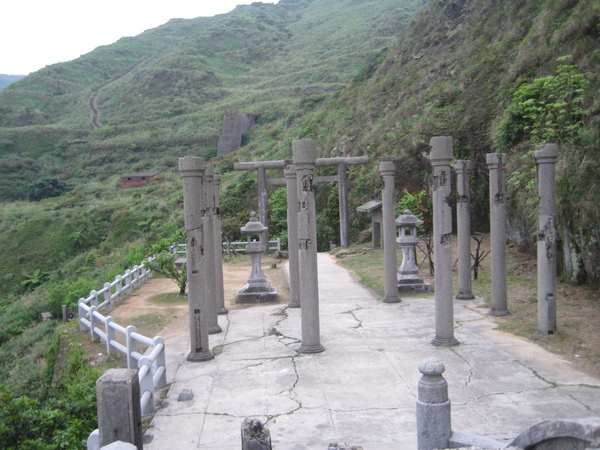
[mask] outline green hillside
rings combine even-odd
[[[223,176],[221,203],[224,237],[235,240],[257,202],[255,175],[233,171],[233,162],[290,158],[293,139],[316,139],[320,157],[369,155],[371,164],[349,168],[350,209],[380,196],[382,182],[377,169],[380,155],[397,156],[397,201],[411,202],[427,222],[430,182],[429,139],[437,135],[453,135],[456,158],[471,158],[476,166],[472,177],[474,229],[488,230],[487,152],[506,151],[511,239],[528,250],[535,246],[535,167],[531,154],[536,145],[553,140],[562,146],[557,170],[561,275],[566,281],[596,285],[600,282],[598,231],[600,195],[600,117],[598,68],[600,61],[600,3],[590,0],[539,0],[527,2],[502,2],[494,0],[281,0],[277,5],[256,3],[216,17],[171,21],[161,27],[98,49],[71,62],[47,67],[0,91],[0,261],[0,385],[8,385],[0,393],[17,411],[20,395],[27,391],[57,401],[44,388],[50,384],[43,351],[57,324],[39,323],[39,312],[49,310],[57,314],[60,307],[182,237],[182,195],[176,157],[194,155],[207,157]],[[237,153],[215,158],[224,111],[238,111],[256,115],[257,121]],[[337,191],[327,182],[317,187],[319,246],[324,249],[337,240]],[[286,238],[285,195],[272,187],[270,235]],[[146,186],[123,190],[119,178],[126,173],[153,171],[161,174]],[[369,226],[366,213],[350,218],[353,241]],[[307,87],[320,87],[324,93],[304,95]],[[99,114],[90,116],[90,101]]]

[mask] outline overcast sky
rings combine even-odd
[[[249,4],[256,0],[95,0],[3,0],[0,9],[0,74],[25,75],[55,63],[69,61],[89,52],[98,46],[112,44],[122,37],[137,35],[148,29],[164,24],[173,18],[192,18],[227,13],[234,9],[236,5]],[[262,0],[266,3],[277,3],[279,0]]]

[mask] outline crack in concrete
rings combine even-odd
[[[531,371],[534,376],[542,381],[547,383],[552,387],[554,388],[559,386],[558,384],[552,381],[545,379],[539,372],[523,363],[523,362],[518,360],[514,360],[515,363],[519,364],[526,369],[530,371]]]
[[[337,314],[347,314],[351,315],[358,324],[354,327],[352,327],[350,328],[356,329],[361,328],[363,327],[362,322],[362,320],[358,319],[354,313],[357,311],[364,309],[358,305],[355,309],[339,313]]]

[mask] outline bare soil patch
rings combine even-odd
[[[150,337],[158,335],[167,338],[174,334],[181,334],[182,330],[188,329],[188,308],[187,297],[182,297],[180,301],[164,303],[156,300],[162,294],[170,293],[175,296],[178,292],[178,286],[171,280],[157,275],[148,283],[143,285],[131,296],[127,296],[111,313],[117,323],[123,326],[134,325],[140,333]],[[229,310],[254,307],[254,304],[240,304],[236,303],[237,292],[244,286],[250,274],[251,266],[249,256],[241,255],[224,262],[224,289],[225,307]],[[278,290],[278,301],[269,304],[287,304],[289,300],[289,291],[282,266],[281,261],[272,256],[264,256],[262,262],[261,267],[269,283]]]

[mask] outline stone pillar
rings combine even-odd
[[[451,422],[451,404],[448,397],[448,385],[442,374],[445,370],[444,364],[435,357],[431,357],[422,361],[418,369],[423,375],[418,384],[418,399],[416,403],[418,450],[425,450],[444,449],[449,447],[449,441],[452,433]]]
[[[220,205],[219,198],[219,192],[221,177],[220,175],[215,174],[213,181],[214,190],[213,195],[214,214],[213,215],[213,223],[215,262],[215,278],[216,296],[217,314],[227,314],[228,312],[224,303],[224,283],[223,274],[222,241],[222,233],[221,218],[219,209]]]
[[[288,263],[289,275],[290,300],[288,307],[293,308],[297,308],[301,307],[300,300],[300,286],[299,263],[298,232],[298,212],[299,212],[297,196],[296,171],[290,160],[286,161],[285,175],[287,195],[287,214],[288,236],[288,247],[289,259]]]
[[[298,140],[292,142],[293,158],[293,163],[296,168],[297,178],[298,226],[298,236],[300,279],[300,291],[302,342],[299,348],[299,353],[318,353],[325,350],[320,341],[319,306],[318,281],[317,252],[316,213],[315,197],[313,187],[313,177],[316,159],[316,145],[314,140]]]
[[[184,213],[185,227],[187,232],[186,249],[190,330],[191,353],[187,356],[187,361],[205,361],[213,359],[214,355],[209,348],[207,315],[208,307],[208,300],[206,296],[205,286],[206,282],[205,278],[206,272],[202,266],[205,264],[203,252],[203,185],[204,163],[203,158],[188,156],[179,159],[179,167],[183,180],[184,202]]]
[[[457,160],[454,165],[456,174],[457,190],[457,229],[458,251],[458,268],[459,280],[458,293],[455,298],[461,300],[475,299],[472,293],[471,276],[471,254],[470,245],[471,235],[470,212],[470,173],[472,164],[470,160]]]
[[[213,218],[214,212],[214,166],[207,165],[205,167],[204,186],[204,199],[205,211],[203,219],[204,223],[204,253],[205,261],[204,268],[206,272],[205,278],[206,282],[205,284],[208,309],[207,310],[207,321],[209,334],[215,334],[220,333],[223,329],[219,326],[217,310],[216,285],[215,248],[214,237],[214,222]]]
[[[491,226],[491,251],[492,307],[488,314],[498,316],[508,315],[507,302],[506,246],[507,238],[507,221],[506,198],[505,172],[504,168],[507,156],[503,153],[488,153],[486,157],[489,173],[490,214]]]
[[[451,137],[432,137],[430,142],[431,150],[431,161],[433,173],[433,240],[435,263],[435,336],[431,344],[438,346],[453,346],[459,344],[454,335],[452,269],[452,243],[451,239],[452,227],[452,213],[449,201],[452,192],[451,185],[451,168],[450,164],[453,156],[453,145]]]
[[[556,213],[555,196],[555,166],[558,153],[558,144],[545,144],[537,147],[534,153],[537,166],[537,186],[540,200],[538,210],[537,274],[538,282],[538,335],[553,335],[556,331],[556,236],[555,219]]]
[[[258,201],[259,217],[260,221],[264,226],[268,228],[269,224],[268,217],[268,198],[267,185],[266,170],[264,166],[259,166],[257,171],[258,175]],[[264,243],[266,247],[265,250],[265,254],[269,254],[269,236],[267,230],[266,238]]]
[[[396,230],[395,219],[394,191],[395,185],[395,163],[391,160],[387,160],[381,159],[379,166],[379,170],[384,182],[382,195],[383,223],[383,242],[384,258],[385,280],[385,296],[383,300],[384,303],[397,303],[401,301],[398,295],[397,262]]]
[[[341,162],[338,167],[338,190],[339,206],[340,228],[340,243],[342,248],[346,248],[349,247],[349,216],[348,199],[347,176],[347,168],[345,162]]]
[[[143,449],[142,437],[142,427],[140,397],[140,387],[136,369],[108,369],[96,382],[97,403],[100,446],[102,447],[118,441],[134,444],[139,450]]]

